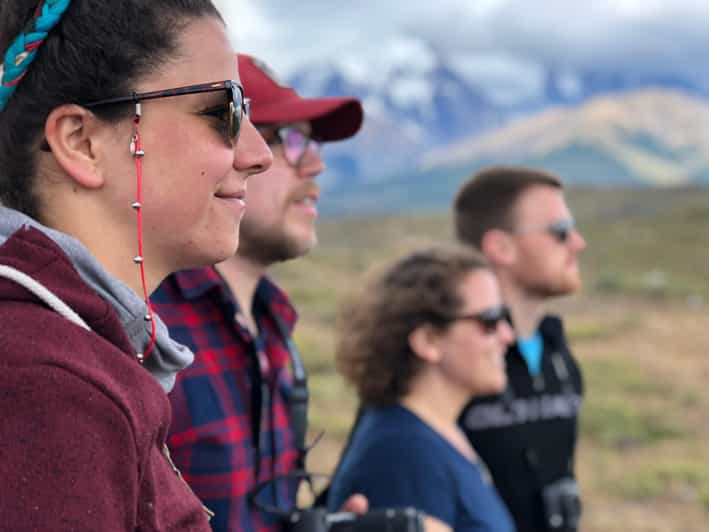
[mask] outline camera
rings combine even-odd
[[[412,508],[376,510],[365,514],[359,515],[347,512],[327,513],[326,509],[319,507],[293,511],[288,519],[286,529],[291,532],[424,532],[423,517],[421,513]]]
[[[424,532],[423,513],[412,508],[374,510],[364,514],[356,514],[349,512],[341,512],[329,513],[325,507],[316,505],[305,508],[294,507],[287,509],[259,497],[267,487],[273,488],[276,483],[284,481],[293,482],[296,486],[302,482],[310,488],[313,499],[315,501],[314,479],[318,478],[325,479],[326,475],[313,474],[302,470],[298,470],[282,475],[278,475],[259,484],[249,495],[250,504],[262,511],[278,518],[284,525],[284,529],[290,532]]]
[[[565,477],[545,486],[542,490],[542,496],[544,507],[547,526],[549,532],[577,532],[581,514],[581,506],[578,486],[575,479],[569,477]]]

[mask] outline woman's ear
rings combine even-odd
[[[103,185],[105,177],[100,170],[101,166],[98,162],[102,153],[100,133],[106,126],[90,111],[78,105],[72,104],[66,104],[57,107],[51,111],[45,123],[45,138],[57,163],[74,182],[84,188],[99,188]]]
[[[417,356],[427,362],[434,363],[438,362],[441,357],[441,350],[439,344],[441,334],[440,331],[430,324],[424,324],[419,326],[410,333],[408,337],[408,342],[411,349]]]
[[[512,236],[507,232],[500,229],[491,229],[484,233],[481,243],[481,250],[488,260],[495,266],[509,264],[514,261],[516,254],[516,248]]]

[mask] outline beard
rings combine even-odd
[[[545,299],[564,296],[572,294],[578,291],[581,287],[582,283],[578,272],[565,272],[564,275],[551,279],[528,279],[523,284],[527,293],[539,299]]]
[[[280,225],[265,227],[250,221],[245,217],[241,222],[237,254],[260,264],[267,265],[282,262],[299,257],[310,251],[316,242],[315,232],[307,238],[290,235]]]

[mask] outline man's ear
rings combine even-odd
[[[96,147],[100,144],[99,137],[101,129],[106,127],[95,115],[88,110],[78,105],[72,104],[66,104],[57,107],[50,112],[45,123],[45,138],[57,163],[72,180],[82,187],[87,188],[100,188],[104,182],[104,176],[100,170],[98,159],[102,151]]]
[[[408,342],[411,349],[417,356],[427,362],[436,363],[441,357],[441,352],[439,345],[440,331],[430,324],[425,324],[419,326],[410,333],[408,338]]]
[[[516,248],[515,243],[512,237],[508,232],[498,229],[491,229],[484,233],[481,243],[481,251],[494,266],[503,265],[507,265],[515,260],[516,252]]]

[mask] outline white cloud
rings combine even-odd
[[[477,85],[493,102],[504,105],[519,104],[541,95],[544,88],[545,78],[545,73],[539,64],[527,60],[519,59],[511,55],[491,52],[487,52],[479,54],[464,53],[450,56],[450,63],[460,75]]]
[[[244,43],[249,43],[259,48],[277,42],[279,38],[277,30],[278,25],[282,23],[276,19],[272,19],[269,14],[263,11],[261,3],[248,0],[213,0],[213,2],[224,18],[231,38],[236,48],[241,51],[244,47]]]
[[[426,62],[425,49],[420,43],[427,42],[436,53],[456,58],[458,65],[468,63],[468,74],[475,71],[481,86],[493,88],[501,98],[518,99],[525,90],[538,90],[540,66],[551,66],[561,72],[619,69],[643,75],[649,73],[705,80],[709,75],[704,66],[709,45],[709,3],[705,0],[511,0],[439,0],[433,4],[428,0],[409,0],[405,5],[395,1],[365,0],[342,2],[327,0],[310,0],[296,4],[285,0],[219,0],[240,49],[262,57],[282,75],[288,75],[298,64],[320,60],[343,62],[358,80],[380,76],[392,54],[405,47],[411,61]],[[573,91],[573,79],[567,78],[563,86]]]

